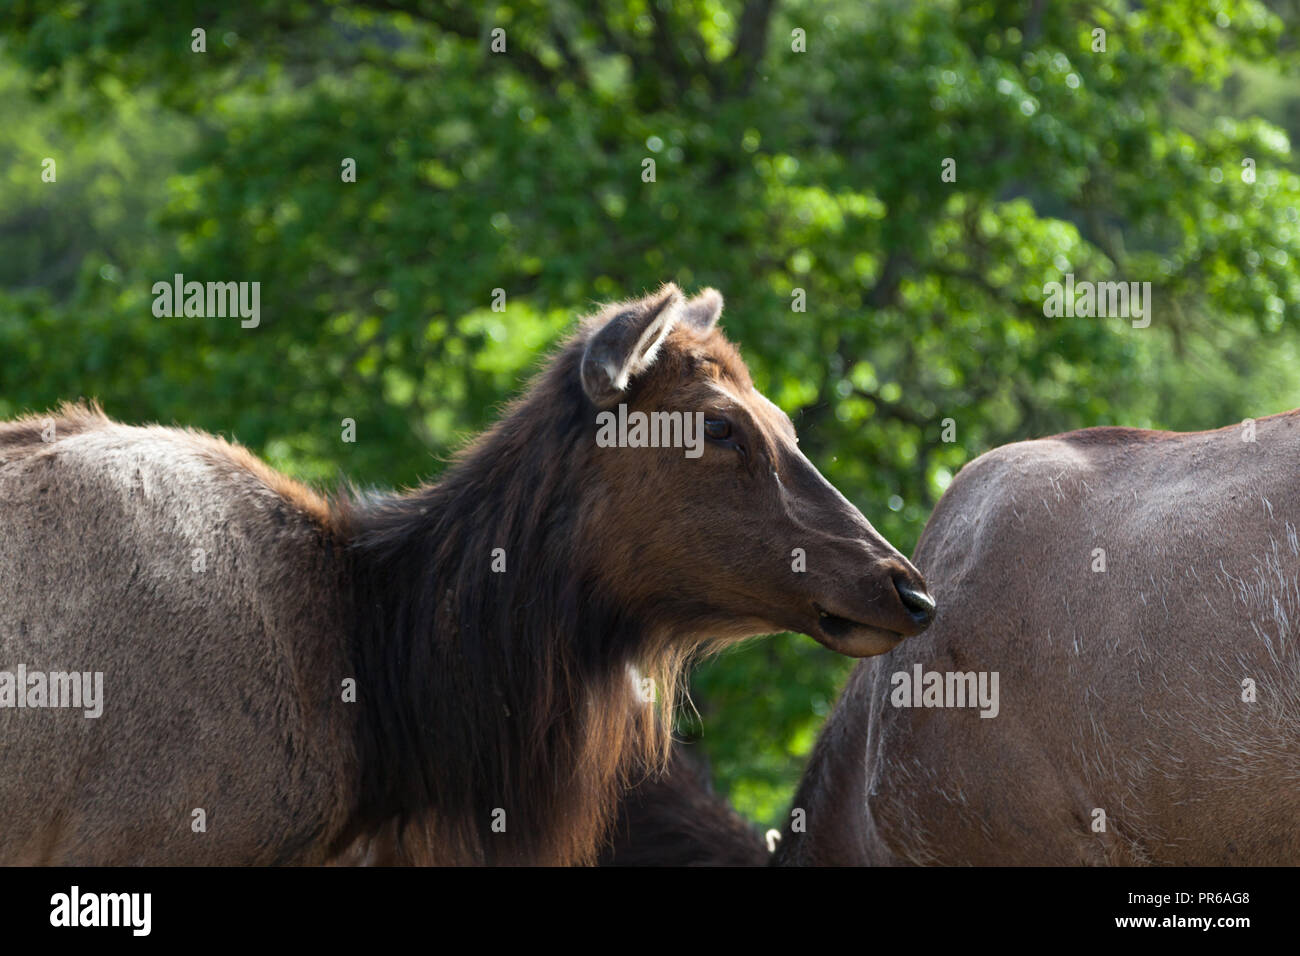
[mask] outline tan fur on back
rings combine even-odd
[[[104,713],[96,720],[68,710],[0,709],[5,772],[0,778],[0,805],[7,807],[0,833],[0,861],[19,864],[224,863],[310,862],[325,858],[319,844],[342,826],[350,797],[351,719],[336,691],[351,672],[330,577],[335,558],[324,504],[314,493],[270,471],[237,446],[185,430],[113,424],[95,407],[65,406],[57,413],[0,425],[0,495],[6,522],[0,545],[5,630],[0,631],[0,669],[101,671],[104,675]],[[264,767],[293,768],[266,791]],[[205,811],[207,833],[193,832],[194,810]],[[52,418],[56,440],[45,443],[41,433]],[[199,551],[206,570],[194,571]]]

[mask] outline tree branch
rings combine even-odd
[[[727,62],[733,66],[740,76],[734,91],[742,96],[749,92],[767,46],[768,33],[777,0],[748,0],[741,15],[735,47]]]

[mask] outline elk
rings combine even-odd
[[[938,503],[915,552],[942,607],[927,635],[856,668],[817,743],[793,805],[804,811],[804,833],[788,825],[774,861],[785,864],[1294,865],[1300,863],[1300,486],[1300,411],[1228,428],[1185,434],[1110,427],[1089,429],[995,449],[965,466]],[[1000,672],[1000,709],[992,720],[969,708],[897,707],[898,678],[920,663],[926,672]]]
[[[117,424],[92,405],[0,425],[0,666],[103,674],[103,713],[93,721],[74,711],[0,705],[0,862],[24,864],[313,864],[329,861],[357,841],[414,818],[427,826],[435,863],[591,863],[624,786],[666,760],[669,721],[683,663],[698,650],[769,632],[798,631],[845,655],[878,654],[926,627],[934,607],[920,575],[799,452],[789,418],[757,392],[739,355],[717,327],[722,297],[711,289],[689,301],[671,284],[642,299],[609,306],[585,320],[493,427],[462,451],[438,481],[388,496],[344,490],[328,499],[274,471],[241,447],[191,429]],[[637,412],[703,415],[702,452],[693,458],[681,448],[597,444],[598,418],[622,403]],[[627,707],[629,674],[653,688],[652,703]],[[807,573],[792,573],[789,555],[805,548]]]

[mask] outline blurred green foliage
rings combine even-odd
[[[177,0],[0,0],[0,415],[47,407],[64,398],[98,397],[116,418],[184,423],[234,436],[300,478],[399,486],[437,475],[449,450],[488,422],[579,312],[673,279],[688,289],[713,284],[728,297],[724,323],[749,360],[758,385],[795,417],[808,455],[903,550],[911,550],[933,503],[962,464],[995,444],[1097,423],[1199,429],[1300,405],[1295,307],[1300,236],[1300,185],[1289,135],[1297,128],[1295,2],[916,2],[912,0],[607,0],[489,3]],[[706,663],[694,682],[701,719],[684,715],[683,732],[701,736],[721,787],[749,815],[775,824],[849,663],[800,637],[758,641]],[[263,324],[250,332],[235,319],[155,319],[150,286],[179,272],[194,280],[260,280]],[[1152,282],[1155,314],[1148,330],[1119,319],[1045,319],[1042,286],[1069,271],[1080,279]],[[358,421],[356,445],[339,442],[342,418]],[[340,181],[344,157],[356,159],[357,182]],[[506,52],[489,52],[494,27],[505,29]],[[206,53],[191,52],[192,29],[206,30]],[[57,181],[41,181],[43,159],[56,159]],[[943,159],[956,159],[956,182],[941,180]],[[792,290],[806,290],[806,312],[792,312]],[[493,289],[506,290],[507,310],[491,311]],[[945,418],[954,419],[957,441],[940,440]],[[642,182],[644,159],[656,160],[656,181]]]

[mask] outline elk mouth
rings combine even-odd
[[[865,657],[885,653],[897,646],[907,635],[890,629],[868,624],[830,612],[815,602],[813,608],[817,619],[809,635],[831,650],[852,657]]]

